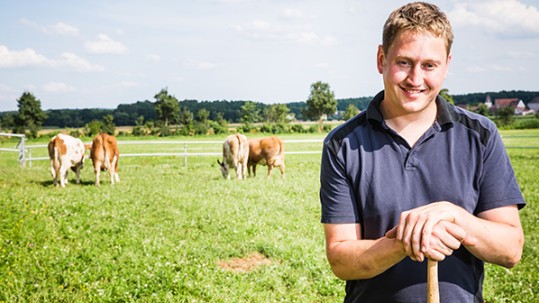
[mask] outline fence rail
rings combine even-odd
[[[169,152],[140,152],[122,153],[120,157],[161,157],[165,156],[176,157],[184,157],[184,166],[187,166],[187,158],[195,156],[199,157],[214,156],[219,156],[223,153],[220,150],[223,140],[217,141],[216,140],[210,141],[198,140],[184,141],[169,141],[165,140],[161,141],[156,140],[150,141],[118,141],[118,145],[169,145],[178,146],[181,151]],[[0,148],[0,151],[13,152],[19,152],[19,164],[24,167],[28,161],[30,168],[33,161],[38,161],[49,160],[49,156],[34,156],[33,150],[39,149],[46,150],[47,144],[33,145],[25,145],[25,139],[24,135],[0,133],[1,136],[21,138],[16,147],[12,148]],[[321,148],[314,150],[288,150],[284,153],[288,155],[299,154],[321,154]],[[285,144],[290,143],[298,143],[302,144],[311,143],[322,143],[323,139],[314,139],[294,140],[283,140]],[[506,149],[539,149],[539,146],[526,146],[506,145]],[[524,136],[504,136],[504,139],[519,138]],[[213,145],[217,151],[208,151],[208,145]],[[533,137],[537,138],[537,136],[525,136],[528,137]]]
[[[172,145],[179,146],[182,151],[174,152],[154,152],[132,153],[122,153],[120,157],[158,157],[167,156],[184,158],[184,166],[187,167],[187,161],[188,157],[198,156],[202,157],[209,156],[221,156],[222,152],[220,151],[210,152],[207,147],[201,147],[198,145],[213,145],[217,149],[221,148],[223,141],[197,141],[193,140],[191,141],[118,141],[118,145]],[[25,160],[31,168],[33,161],[38,161],[49,160],[49,156],[33,156],[33,150],[39,149],[46,150],[47,146],[46,144],[41,144],[37,145],[26,145],[24,148]],[[323,139],[307,139],[303,140],[283,140],[284,144],[291,143],[322,143]],[[285,155],[300,154],[321,154],[321,149],[317,150],[286,151]],[[20,148],[2,148],[0,151],[20,151]],[[86,155],[86,159],[88,159],[89,155]]]

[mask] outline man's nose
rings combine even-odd
[[[423,83],[424,72],[419,65],[414,65],[410,70],[408,76],[408,83],[413,86],[421,86]]]

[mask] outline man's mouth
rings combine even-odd
[[[417,89],[401,87],[402,90],[411,95],[419,94],[424,92],[427,90],[421,89]]]

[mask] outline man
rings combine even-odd
[[[432,4],[417,2],[405,5],[392,12],[384,25],[382,45],[378,47],[377,66],[383,77],[384,90],[374,97],[367,110],[332,131],[325,139],[321,165],[321,185],[320,194],[328,260],[336,276],[347,281],[345,302],[426,302],[426,258],[439,261],[439,287],[441,302],[483,302],[482,285],[484,274],[484,261],[510,268],[521,259],[524,238],[518,212],[525,204],[500,136],[494,124],[486,118],[450,105],[439,94],[451,60],[452,30],[447,16]]]

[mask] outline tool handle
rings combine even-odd
[[[438,278],[438,262],[434,260],[428,259],[427,270],[427,303],[439,303],[440,301],[439,291]]]

